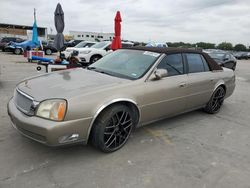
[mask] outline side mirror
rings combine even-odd
[[[167,70],[165,69],[156,69],[154,73],[152,74],[154,75],[153,80],[160,80],[162,78],[167,76],[168,74]]]

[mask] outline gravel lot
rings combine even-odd
[[[220,112],[215,115],[209,115],[200,111],[196,111],[173,118],[158,122],[136,130],[132,135],[125,147],[115,153],[107,154],[100,152],[91,146],[83,146],[79,145],[70,147],[52,148],[37,143],[20,135],[11,125],[6,109],[6,105],[13,92],[16,84],[23,78],[38,74],[35,63],[28,63],[24,57],[0,52],[0,179],[0,188],[11,187],[25,188],[44,187],[48,188],[55,187],[114,188],[124,187],[129,188],[151,187],[161,188],[165,187],[174,188],[241,188],[250,187],[250,108],[250,60],[238,61],[236,73],[237,77],[236,89],[233,95],[226,100]]]

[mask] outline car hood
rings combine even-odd
[[[18,89],[31,96],[37,101],[40,101],[51,98],[63,98],[68,99],[73,97],[77,95],[87,95],[93,92],[97,92],[108,88],[116,85],[118,86],[122,83],[131,82],[130,80],[118,78],[97,72],[80,68],[75,69],[60,71],[48,74],[45,74],[25,80],[18,84]]]
[[[69,51],[78,50],[79,48],[72,47],[68,47],[68,49],[67,47],[65,51]]]

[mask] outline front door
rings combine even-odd
[[[186,105],[187,83],[187,74],[185,74],[183,63],[183,59],[181,54],[172,54],[167,56],[161,61],[157,67],[157,69],[165,69],[168,71],[168,75],[158,80],[148,80],[144,87],[145,95],[143,95],[143,99],[145,102],[142,107],[141,105],[142,123],[147,122],[153,121],[159,119],[177,114],[186,110]]]

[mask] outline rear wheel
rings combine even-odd
[[[111,106],[107,109],[99,116],[95,122],[92,132],[92,142],[96,147],[100,149],[104,152],[112,152],[117,150],[121,148],[127,141],[135,124],[136,120],[134,113],[126,106],[124,105],[119,104]]]
[[[219,112],[220,109],[224,101],[225,93],[225,89],[221,86],[219,86],[214,92],[211,98],[204,109],[207,113],[214,114],[218,112]]]

